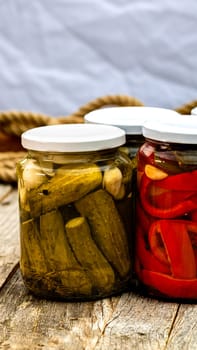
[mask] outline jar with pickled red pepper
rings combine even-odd
[[[132,272],[132,258],[130,246],[131,237],[130,214],[130,201],[132,170],[130,159],[124,154],[119,151],[119,147],[125,143],[125,132],[117,127],[100,125],[74,124],[44,126],[28,130],[22,134],[22,145],[27,151],[27,156],[17,164],[20,222],[20,238],[21,248],[20,267],[23,279],[28,289],[34,294],[41,297],[68,300],[90,300],[109,296],[127,290]]]
[[[148,121],[143,125],[143,134],[146,140],[139,150],[138,156],[137,179],[138,188],[137,197],[137,207],[135,247],[135,272],[139,282],[139,290],[150,296],[174,300],[197,300],[197,121],[187,116],[182,116],[178,119],[160,122]]]

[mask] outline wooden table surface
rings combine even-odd
[[[174,349],[172,350],[197,349],[197,304],[183,304],[164,302],[139,296],[134,293],[125,293],[118,297],[107,298],[103,300],[91,302],[73,303],[39,300],[29,294],[25,288],[20,274],[19,263],[20,250],[19,245],[19,224],[18,213],[17,190],[10,186],[1,184],[0,189],[0,349],[33,349],[37,350],[44,349],[49,350],[56,349],[61,350],[65,349],[72,350],[120,350],[143,349],[147,350]]]

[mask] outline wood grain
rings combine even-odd
[[[176,349],[177,350],[196,350],[197,348],[197,305],[193,304],[182,304],[179,308],[174,324],[174,327],[173,327],[169,338],[168,345],[167,349],[172,350]]]
[[[0,188],[0,288],[2,287],[8,277],[12,272],[12,271],[19,262],[19,225],[18,202],[18,198],[17,189],[13,190],[11,186],[8,185],[6,186],[1,185]]]
[[[19,269],[3,289],[0,294],[0,298],[1,302],[0,307],[0,330],[0,343],[5,348],[6,345],[9,349],[43,349],[96,350],[100,349],[104,350],[121,349],[166,349],[166,345],[177,310],[177,304],[159,302],[155,300],[147,299],[132,293],[126,293],[119,297],[114,297],[92,302],[74,303],[58,302],[36,299],[26,291],[19,271]]]
[[[143,298],[134,294],[130,293],[125,295],[120,300],[115,311],[114,312],[111,319],[106,328],[104,335],[100,340],[95,350],[106,349],[142,349],[146,350],[161,349],[166,349],[166,345],[177,310],[177,304],[158,301],[153,299]]]

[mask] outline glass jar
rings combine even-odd
[[[143,127],[143,134],[146,140],[139,150],[138,156],[137,179],[138,188],[137,199],[136,236],[135,255],[135,270],[139,283],[139,291],[155,297],[180,300],[197,300],[197,294],[197,120],[187,117],[180,117],[178,123],[173,122],[146,122]]]
[[[131,209],[130,201],[132,169],[129,158],[117,149],[125,142],[125,132],[117,127],[100,125],[73,124],[40,127],[29,130],[22,134],[22,146],[28,150],[27,157],[19,162],[17,166],[20,218],[20,233],[21,251],[20,266],[23,279],[28,289],[37,296],[69,300],[81,300],[96,299],[116,294],[126,290],[130,281],[132,270],[132,260],[130,244],[131,238],[131,228],[128,224]]]

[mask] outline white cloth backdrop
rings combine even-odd
[[[197,98],[197,0],[181,1],[175,0],[56,0],[0,0],[0,110],[7,110],[14,109],[40,112],[55,116],[72,114],[82,105],[98,97],[108,94],[125,94],[136,97],[148,106],[158,106],[170,108],[174,108]]]

